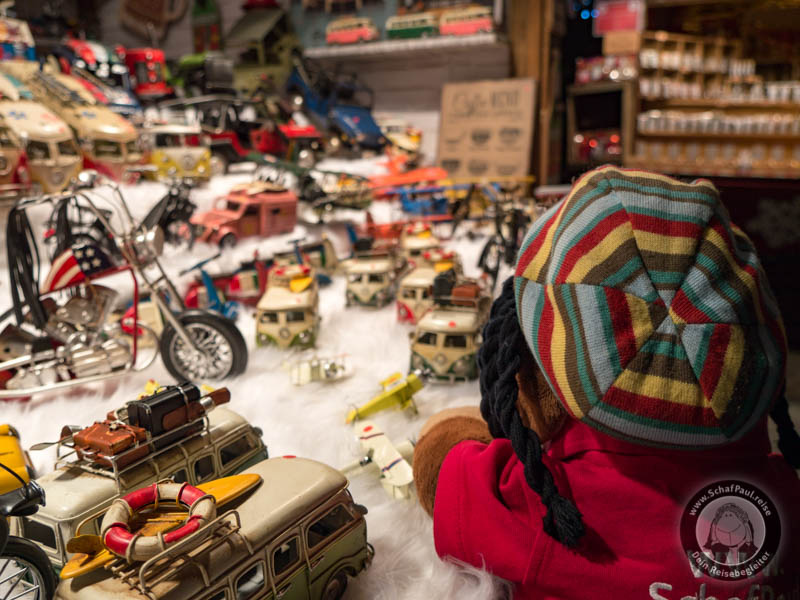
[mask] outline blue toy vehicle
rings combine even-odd
[[[294,67],[286,83],[286,91],[295,103],[304,107],[309,117],[321,129],[329,131],[333,136],[332,141],[350,147],[375,150],[381,150],[387,141],[371,113],[373,98],[372,90],[358,83],[354,76],[332,76],[317,65],[303,58],[299,55],[294,55]]]

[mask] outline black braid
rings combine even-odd
[[[513,277],[509,277],[504,284],[501,294],[494,303],[483,333],[484,340],[477,357],[480,372],[481,410],[493,437],[509,439],[515,453],[524,466],[524,472],[527,483],[540,497],[547,511],[543,519],[544,532],[568,547],[575,547],[585,532],[581,514],[571,500],[560,496],[552,475],[542,461],[541,441],[535,431],[525,427],[517,408],[518,389],[516,375],[520,367],[520,345],[525,343],[517,317]]]
[[[789,412],[789,408],[785,393],[785,385],[780,393],[778,398],[771,411],[770,415],[777,426],[779,436],[778,447],[784,457],[791,466],[796,469],[800,469],[800,436],[795,428]]]

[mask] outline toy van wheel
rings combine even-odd
[[[178,334],[174,327],[168,325],[162,334],[160,345],[160,352],[165,366],[172,376],[179,381],[189,380],[198,383],[210,380],[219,380],[239,375],[246,369],[248,358],[246,342],[236,325],[226,318],[209,312],[193,311],[178,317],[188,334],[199,347],[202,356],[197,356]]]
[[[235,235],[231,233],[227,233],[220,239],[219,245],[221,249],[226,249],[233,248],[237,243]]]
[[[348,582],[347,575],[343,570],[340,571],[329,580],[323,592],[322,600],[338,600],[344,596]]]

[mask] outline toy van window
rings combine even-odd
[[[430,298],[431,294],[431,292],[430,288],[424,288],[422,291],[422,298],[425,299],[426,299]]]
[[[165,133],[156,134],[156,147],[176,147],[180,146],[180,136],[173,134]]]
[[[233,212],[237,212],[241,209],[241,204],[237,202],[229,201],[228,201],[226,205],[226,210]]]
[[[402,297],[406,299],[415,299],[416,297],[416,289],[412,288],[404,288],[402,291]]]
[[[384,280],[384,275],[380,273],[371,273],[373,274],[369,274],[369,283],[382,283]]]
[[[0,128],[0,146],[4,148],[12,148],[17,147],[13,141],[7,128]]]
[[[281,544],[273,553],[273,566],[275,577],[278,578],[284,573],[288,571],[299,562],[299,538],[296,537]]]
[[[255,448],[254,440],[249,436],[245,435],[245,436],[238,438],[230,444],[229,444],[220,449],[220,459],[222,467],[224,467],[234,461],[245,456],[248,453]]]
[[[338,505],[323,517],[310,526],[307,533],[307,544],[310,549],[316,547],[353,520],[353,516],[347,511],[343,505]]]
[[[256,218],[259,214],[259,206],[255,204],[252,204],[247,207],[244,214],[246,216],[256,216]]]
[[[225,600],[228,598],[227,589],[223,589],[219,591],[208,597],[207,600]]]
[[[121,144],[119,142],[108,140],[95,140],[94,145],[94,154],[98,157],[116,157],[121,156],[122,150]]]
[[[240,576],[236,583],[235,592],[236,590],[236,600],[247,600],[255,596],[264,588],[265,582],[265,568],[263,562],[258,562]]]
[[[25,537],[44,546],[55,550],[57,547],[56,536],[53,528],[40,522],[25,518],[23,521],[23,533]]]
[[[361,282],[362,278],[362,274],[356,274],[350,274],[348,277],[348,281],[351,283],[357,283]]]
[[[467,339],[465,335],[445,335],[444,347],[449,348],[467,348]]]
[[[278,323],[278,314],[275,312],[263,312],[260,318],[260,322],[264,324],[274,323]]]
[[[214,475],[214,470],[213,459],[211,455],[207,455],[197,460],[194,464],[194,469],[195,479],[197,483],[204,481]]]
[[[50,149],[48,143],[33,140],[28,143],[26,147],[28,157],[32,160],[45,160],[50,158]]]
[[[71,139],[60,141],[57,145],[59,154],[63,156],[78,156],[79,152],[76,143]]]
[[[135,66],[135,73],[137,80],[138,84],[142,85],[143,84],[151,83],[148,71],[146,62],[137,62]],[[155,69],[154,72],[158,72]]]
[[[418,343],[425,345],[435,346],[437,341],[437,334],[432,332],[423,332],[418,338]]]
[[[303,322],[305,319],[305,313],[302,311],[288,311],[286,314],[286,319],[287,323],[298,322]]]
[[[181,469],[172,476],[172,480],[176,483],[184,483],[188,482],[188,475],[186,469]]]
[[[139,146],[137,140],[134,140],[126,142],[126,150],[128,154],[138,154],[139,152]]]

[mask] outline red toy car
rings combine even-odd
[[[217,208],[193,215],[190,221],[193,237],[207,243],[218,244],[223,247],[235,245],[240,239],[257,236],[263,237],[290,232],[294,229],[297,219],[297,196],[288,189],[269,182],[255,182],[236,186],[223,198],[219,199]]]
[[[166,82],[166,63],[163,51],[155,48],[139,48],[127,49],[117,46],[117,53],[125,62],[131,74],[133,81],[133,92],[143,101],[155,101],[172,95],[173,90]]]

